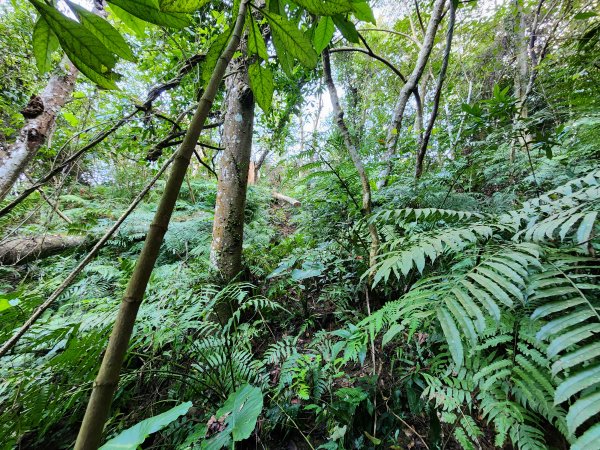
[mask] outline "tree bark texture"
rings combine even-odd
[[[389,127],[386,139],[384,160],[385,162],[378,181],[378,187],[380,188],[386,185],[393,166],[393,160],[402,124],[404,113],[411,94],[417,87],[419,81],[424,71],[433,47],[437,31],[442,18],[444,6],[446,0],[435,0],[432,13],[418,57],[414,68],[400,92],[392,120]]]
[[[368,219],[372,212],[371,189],[368,175],[360,157],[358,150],[351,136],[345,120],[334,82],[332,77],[329,51],[326,49],[323,53],[323,68],[324,76],[331,100],[334,117],[334,119],[342,135],[344,143],[349,153],[361,181],[362,193],[362,211],[364,216]],[[367,222],[371,241],[369,256],[369,266],[374,267],[379,248],[379,238],[376,226],[371,222]]]
[[[17,236],[4,240],[0,245],[0,264],[6,265],[22,263],[36,259],[47,257],[67,250],[72,249],[91,243],[92,240],[85,236],[53,235],[42,235],[40,236]]]
[[[442,89],[446,76],[451,50],[456,16],[453,2],[450,2],[448,29],[446,39],[446,44],[442,64],[436,86],[434,97],[433,106],[426,130],[419,142],[415,170],[415,178],[418,179],[422,176],[423,170],[423,165],[426,154],[427,148],[439,110]]]
[[[209,113],[228,65],[239,44],[248,4],[247,0],[242,0],[230,40],[217,62],[183,142],[177,152],[171,172],[140,255],[122,300],[102,363],[93,386],[92,392],[75,445],[75,450],[96,450],[100,446],[104,426],[109,413],[114,393],[117,388],[121,368],[126,354],[138,311],[142,301],[176,202],[183,181],[197,142]]]
[[[248,62],[245,58],[240,58],[231,64],[230,71],[234,74],[226,79],[227,94],[226,99],[226,110],[223,128],[222,145],[224,149],[220,162],[211,251],[211,261],[224,283],[233,280],[242,269],[242,255],[244,216],[250,159],[252,147],[252,136],[254,120],[254,97],[249,85]]]
[[[25,124],[20,130],[14,143],[5,151],[0,150],[0,200],[4,199],[10,192],[13,186],[40,148],[44,144],[54,125],[58,114],[61,109],[70,98],[73,92],[78,71],[69,61],[65,72],[52,76],[43,91],[38,95],[33,96],[23,113],[26,118]]]

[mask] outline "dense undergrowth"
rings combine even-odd
[[[490,195],[448,190],[451,177],[443,174],[425,178],[420,185],[407,186],[401,179],[379,194],[373,218],[382,232],[382,251],[377,265],[368,272],[365,222],[344,198],[343,187],[330,183],[333,173],[312,174],[294,193],[305,201],[296,211],[272,203],[267,187],[252,187],[248,195],[244,279],[223,288],[211,284],[208,249],[215,188],[213,182],[193,182],[184,190],[138,319],[108,429],[113,436],[129,425],[188,400],[195,406],[184,416],[147,440],[145,447],[189,448],[190,436],[210,436],[219,426],[206,430],[206,424],[230,393],[247,383],[260,388],[265,404],[250,446],[270,448],[371,448],[437,447],[492,448],[510,444],[519,448],[561,448],[583,434],[577,449],[594,440],[598,359],[598,267],[593,228],[599,204],[600,172],[586,168],[563,165],[559,162],[542,160],[537,171],[539,187],[528,177]],[[154,207],[153,194],[123,225],[111,242],[9,356],[2,359],[0,420],[4,448],[63,448],[73,437],[116,311],[117,300],[130,273]],[[4,309],[0,340],[5,340],[78,261],[79,251],[0,270],[12,307]],[[110,224],[105,207],[111,192],[100,186],[63,198],[67,217],[86,217],[91,236]],[[222,298],[233,299],[238,307],[229,323],[217,324],[211,317],[212,306]],[[545,193],[523,201],[525,194],[543,186]],[[123,200],[114,198],[115,214]],[[66,226],[55,220],[55,232]],[[595,126],[580,133],[595,132]]]
[[[556,16],[557,32],[546,59],[532,65],[532,89],[523,115],[515,87],[517,12],[506,2],[487,16],[471,16],[469,0],[459,6],[458,41],[442,96],[443,110],[434,125],[421,178],[415,176],[415,154],[424,130],[416,132],[416,109],[409,103],[387,185],[377,188],[389,118],[401,88],[398,80],[377,61],[340,52],[333,59],[347,124],[370,178],[372,214],[365,213],[361,181],[337,123],[321,115],[323,87],[320,70],[297,66],[279,69],[264,58],[277,87],[271,110],[256,113],[254,146],[271,152],[258,183],[249,187],[245,208],[242,273],[226,285],[215,272],[210,253],[217,188],[216,175],[225,96],[219,94],[210,119],[214,126],[202,136],[202,155],[188,172],[137,319],[105,431],[105,450],[120,448],[193,449],[447,449],[600,450],[600,240],[600,121],[598,102],[600,28],[592,2],[577,2],[579,14],[567,2],[539,3],[538,13],[548,7],[535,51]],[[0,449],[72,449],[118,309],[166,183],[162,178],[92,261],[6,356],[0,357]],[[178,140],[206,74],[199,65],[177,81],[180,85],[104,142],[43,187],[50,200],[37,191],[2,217],[0,245],[13,236],[87,236],[86,244],[53,255],[0,266],[0,344],[5,343],[58,286],[137,195],[178,142],[161,141],[173,126]],[[209,6],[197,13],[203,26],[173,32],[157,27],[135,33],[115,21],[140,56],[140,70],[127,77],[123,92],[103,92],[83,83],[61,114],[48,144],[40,150],[27,175],[39,178],[82,144],[137,104],[148,84],[177,77],[187,56],[203,52],[222,37],[230,2],[199,3]],[[31,73],[33,62],[2,35],[0,58],[7,68],[0,100],[0,146],[12,139],[23,122],[19,109],[42,81]],[[360,41],[389,58],[404,71],[420,51],[400,43],[430,11],[431,2],[415,2],[426,9],[399,13],[391,34]],[[0,16],[0,29],[30,36],[35,15],[31,5]],[[424,87],[432,88],[441,55],[433,54]],[[307,136],[304,110],[318,107],[312,136]],[[374,265],[369,260],[373,224],[380,240]],[[298,208],[273,199],[273,190],[300,200]],[[221,323],[214,310],[221,304],[231,306],[231,316]],[[423,95],[425,119],[432,113],[433,89]],[[443,39],[439,31],[435,51],[441,54]],[[535,2],[526,2],[532,22]],[[299,18],[297,26],[313,30]]]

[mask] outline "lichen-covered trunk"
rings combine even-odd
[[[211,250],[211,261],[223,282],[230,282],[241,272],[244,218],[249,165],[252,147],[252,135],[254,120],[254,98],[249,85],[247,61],[239,59],[230,68],[231,75],[226,82],[227,93],[226,102],[226,110],[223,128],[222,146],[224,149],[220,164]]]
[[[39,149],[45,142],[55,123],[57,115],[71,96],[73,92],[78,71],[72,64],[67,63],[66,72],[51,77],[43,91],[38,95],[33,96],[23,112],[26,119],[24,126],[20,130],[14,143],[5,150],[0,150],[0,200],[4,199]]]

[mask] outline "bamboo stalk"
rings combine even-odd
[[[109,413],[113,395],[117,387],[121,368],[125,357],[137,314],[153,269],[181,187],[195,147],[213,103],[228,65],[241,39],[248,0],[241,0],[235,25],[229,43],[219,58],[184,140],[175,157],[173,167],[139,258],[122,300],[103,360],[97,376],[81,427],[75,445],[75,450],[96,450],[101,443],[103,428]]]

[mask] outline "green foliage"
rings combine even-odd
[[[192,406],[192,402],[186,402],[170,409],[158,415],[144,420],[122,432],[117,437],[113,438],[100,447],[101,450],[115,450],[119,449],[128,450],[134,450],[138,448],[150,434],[157,432],[176,420],[181,416],[187,413]]]

